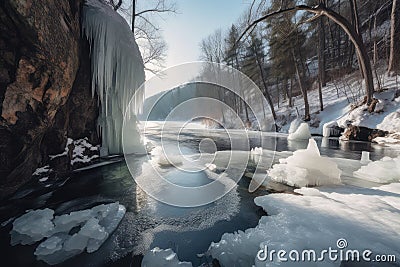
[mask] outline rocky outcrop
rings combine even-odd
[[[90,88],[90,65],[87,43],[81,40],[80,17],[80,11],[83,0],[61,0],[57,1],[41,0],[5,0],[0,3],[0,144],[0,198],[11,193],[28,180],[36,168],[47,160],[47,155],[60,153],[64,150],[67,137],[80,138],[84,136],[91,137],[92,142],[96,141],[96,132],[95,121],[97,117],[97,103],[96,98],[92,98]]]
[[[349,125],[347,129],[345,131],[343,135],[345,139],[349,140],[362,141],[366,141],[371,142],[374,138],[378,137],[382,137],[386,136],[389,132],[377,129],[372,129],[365,127],[359,126]]]

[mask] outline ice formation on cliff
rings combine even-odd
[[[109,154],[118,154],[122,153],[122,127],[124,114],[127,111],[128,116],[134,116],[140,111],[144,98],[144,90],[137,91],[145,79],[144,68],[143,61],[137,44],[130,28],[126,21],[116,12],[101,0],[87,0],[83,8],[82,25],[83,31],[90,43],[91,55],[92,87],[92,94],[97,94],[101,103],[100,113],[98,121],[101,130],[102,142],[102,146],[105,147]],[[133,144],[137,150],[144,150],[139,132],[135,124],[131,129]],[[132,97],[135,104],[129,106],[129,110],[126,110]],[[134,117],[132,121],[136,121]]]

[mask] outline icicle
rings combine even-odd
[[[89,41],[91,57],[92,83],[92,96],[96,92],[101,103],[98,121],[102,134],[102,146],[108,148],[109,154],[118,154],[122,153],[121,137],[123,118],[125,112],[131,98],[135,95],[134,102],[134,107],[129,109],[136,113],[140,110],[144,100],[144,90],[136,91],[145,80],[143,60],[130,28],[126,21],[116,12],[101,0],[87,0],[83,8],[83,15],[82,24],[83,32]],[[139,144],[141,140],[135,140]],[[140,139],[139,133],[136,137]]]

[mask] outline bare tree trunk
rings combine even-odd
[[[271,96],[270,95],[268,91],[268,87],[266,82],[265,79],[264,72],[260,59],[259,59],[256,54],[256,60],[260,73],[261,78],[264,88],[264,94],[267,99],[268,103],[270,106],[271,110],[274,120],[276,119],[276,115],[274,107]]]
[[[136,10],[136,0],[132,0],[132,16],[131,27],[133,33],[134,31],[135,24]]]
[[[393,2],[391,14],[391,30],[390,47],[390,51],[388,68],[388,72],[396,74],[399,73],[400,67],[400,52],[398,48],[396,47],[400,45],[400,36],[399,38],[400,32],[399,30],[400,26],[400,21],[398,17],[398,15],[397,4],[398,0],[393,0]]]
[[[302,78],[298,67],[297,60],[297,59],[293,50],[292,49],[292,54],[294,62],[295,68],[299,86],[304,100],[304,106],[305,110],[304,119],[305,121],[309,121],[310,119],[309,104],[308,99],[307,92],[304,87]]]
[[[348,20],[339,14],[328,8],[323,4],[319,4],[318,6],[312,7],[305,5],[299,5],[291,8],[285,9],[281,9],[274,12],[269,13],[254,21],[248,26],[239,38],[239,40],[251,29],[260,22],[272,16],[283,13],[287,12],[300,11],[300,10],[310,12],[317,16],[325,16],[340,26],[347,34],[354,45],[358,56],[359,62],[365,81],[365,91],[366,95],[365,97],[367,105],[370,105],[372,101],[374,90],[374,86],[372,69],[370,60],[362,38],[356,31],[354,27],[350,24]]]

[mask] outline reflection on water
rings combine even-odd
[[[0,204],[0,218],[2,222],[11,217],[21,215],[25,210],[48,207],[54,209],[57,215],[76,210],[89,208],[97,204],[118,201],[127,208],[127,212],[119,227],[98,251],[92,254],[83,254],[65,262],[63,266],[81,266],[128,265],[136,266],[132,255],[138,255],[155,246],[162,248],[173,248],[181,260],[192,261],[195,266],[210,260],[196,255],[206,251],[211,242],[219,241],[223,233],[246,229],[255,226],[262,214],[253,201],[254,197],[267,192],[261,190],[251,195],[247,189],[250,182],[245,178],[241,179],[237,186],[224,197],[213,203],[198,208],[179,208],[164,204],[148,196],[141,188],[136,185],[124,161],[73,174],[68,180],[55,183],[48,188],[34,181],[19,191],[14,199]],[[323,155],[340,158],[360,159],[362,150],[370,151],[372,160],[381,159],[384,155],[397,156],[399,151],[370,143],[356,142],[343,142],[338,139],[315,137]],[[218,130],[191,129],[179,136],[180,143],[185,154],[197,153],[203,136],[207,137],[215,141],[218,150],[230,149],[228,138],[240,138],[240,132],[235,132],[229,136],[223,131],[220,135]],[[3,262],[10,262],[15,266],[46,266],[41,262],[37,262],[33,256],[34,246],[22,246],[10,247],[9,239],[10,224],[0,229],[0,246]],[[262,137],[265,150],[277,148],[278,151],[290,151],[306,148],[308,141],[287,141],[286,136],[278,136],[275,142],[270,135],[249,134],[251,147],[260,146]],[[207,184],[212,180],[203,172],[189,174],[169,167],[162,169],[168,181],[183,186],[193,186]],[[153,183],[149,158],[145,157],[133,157],[129,159],[132,172],[148,182],[151,186],[157,187],[158,183]],[[160,138],[159,128],[155,126],[147,132],[147,138],[158,144]],[[164,140],[176,138],[176,129],[170,129]],[[212,145],[208,144],[205,149],[215,149]],[[247,147],[244,141],[243,147]]]

